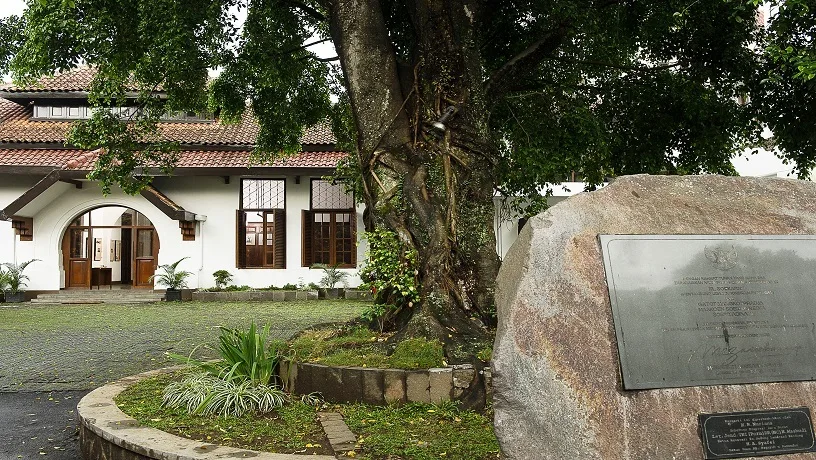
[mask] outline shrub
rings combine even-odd
[[[368,241],[367,262],[361,271],[360,276],[364,283],[360,288],[369,289],[372,293],[376,304],[363,314],[364,319],[377,325],[380,330],[388,328],[392,325],[393,320],[402,309],[411,307],[419,301],[419,286],[417,278],[417,251],[401,242],[395,233],[387,230],[378,229],[373,232],[367,232],[364,236]]]
[[[269,327],[265,327],[259,330],[253,322],[247,331],[225,328],[221,328],[218,351],[222,359],[216,362],[201,362],[186,357],[187,362],[199,368],[202,372],[187,377],[181,381],[172,383],[164,389],[164,404],[170,407],[183,408],[192,413],[211,413],[226,416],[239,416],[247,412],[267,412],[282,405],[285,400],[285,394],[274,382],[276,367],[287,344],[282,341],[272,341],[268,343]]]
[[[165,387],[163,394],[163,404],[168,407],[184,409],[190,413],[215,414],[225,416],[239,417],[248,412],[255,412],[266,413],[282,406],[287,400],[286,394],[280,389],[274,386],[254,382],[250,380],[226,380],[204,373],[191,375],[178,382],[174,382]]]
[[[225,270],[218,270],[213,273],[214,279],[215,277],[216,288],[222,289],[232,281],[232,274]]]

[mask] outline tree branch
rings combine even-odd
[[[326,21],[328,18],[317,10],[301,1],[293,0],[285,0],[285,2],[298,9],[314,19],[321,21]]]
[[[562,23],[559,27],[540,39],[534,42],[521,52],[510,59],[491,75],[486,86],[486,94],[497,93],[500,96],[493,99],[496,100],[505,92],[505,89],[513,79],[530,71],[547,56],[557,49],[568,32],[568,23]]]
[[[634,72],[641,72],[665,70],[678,67],[682,65],[682,62],[669,63],[652,66],[634,66],[601,61],[593,60],[586,60],[582,61],[569,59],[557,56],[545,56],[544,60],[551,60],[584,66],[598,66]]]

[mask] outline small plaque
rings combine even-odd
[[[737,458],[811,452],[816,452],[816,446],[809,408],[802,407],[798,408],[711,414],[700,414],[698,417],[705,459]]]
[[[624,386],[627,390],[709,385],[816,380],[816,236],[804,235],[600,235]]]

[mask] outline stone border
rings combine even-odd
[[[197,301],[211,302],[232,301],[273,301],[277,302],[303,300],[318,300],[318,295],[317,291],[242,291],[218,292],[196,291],[192,293],[192,300]]]
[[[476,369],[471,365],[459,365],[441,368],[410,370],[331,366],[312,363],[290,362],[281,362],[279,369],[279,376],[287,390],[295,394],[320,393],[326,401],[337,403],[349,403],[360,402],[376,405],[411,402],[435,404],[450,400],[461,401],[466,408],[481,408],[492,396],[492,382],[490,368]]]
[[[249,450],[215,445],[183,438],[152,428],[142,426],[134,419],[123,413],[114,402],[114,398],[126,388],[141,380],[181,368],[177,366],[147,372],[122,379],[94,390],[79,401],[77,411],[80,428],[80,449],[85,460],[147,460],[151,459],[170,460],[207,460],[247,458],[251,457],[257,460],[302,460],[306,458],[320,460],[334,460],[335,456],[315,455],[309,456],[260,452]]]

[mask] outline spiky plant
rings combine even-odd
[[[157,284],[162,285],[171,290],[178,290],[187,287],[186,279],[193,274],[188,271],[178,270],[178,267],[181,262],[190,257],[184,257],[171,264],[161,265],[159,267],[162,272],[151,276],[148,280],[150,282],[155,280]]]
[[[4,282],[0,280],[0,287],[5,282],[6,287],[3,291],[13,295],[22,291],[27,285],[27,281],[29,281],[29,277],[23,273],[27,266],[40,259],[33,259],[20,264],[8,263],[0,264],[6,267],[5,275],[0,275],[0,278],[4,278]]]
[[[314,267],[322,269],[324,273],[320,281],[320,285],[328,289],[334,289],[337,284],[340,283],[346,284],[346,280],[349,276],[347,272],[341,271],[338,267],[338,265],[330,266],[323,264],[315,264]]]

